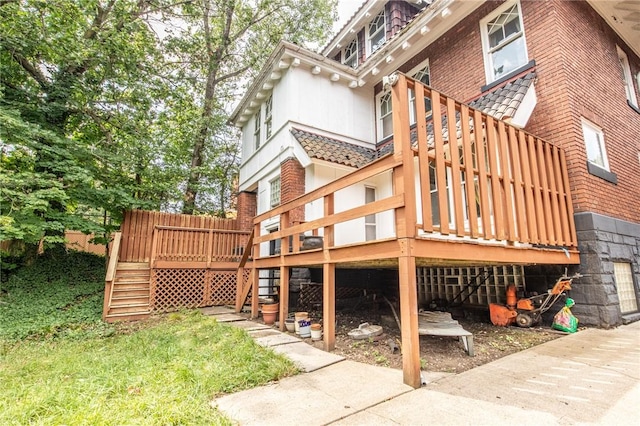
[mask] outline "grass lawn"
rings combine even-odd
[[[296,373],[295,367],[286,359],[255,344],[244,331],[222,324],[197,312],[176,313],[133,324],[106,325],[100,322],[101,299],[96,296],[103,282],[93,282],[94,294],[90,290],[92,284],[82,277],[57,273],[57,268],[51,269],[49,275],[18,271],[3,286],[0,302],[0,424],[225,424],[229,421],[209,406],[210,400],[217,395],[257,386]],[[40,285],[32,281],[35,275],[41,281]],[[30,303],[22,303],[28,295]],[[29,268],[43,267],[37,264]]]

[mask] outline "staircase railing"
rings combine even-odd
[[[235,311],[239,314],[251,288],[251,284],[253,283],[253,275],[256,270],[252,268],[250,277],[245,282],[245,266],[251,253],[253,244],[254,230],[252,230],[250,234],[237,270],[237,279],[236,302]]]
[[[116,271],[119,258],[119,254],[122,234],[121,232],[116,232],[109,252],[109,257],[105,279],[105,289],[102,318],[105,320],[109,309],[113,294],[114,281],[116,276]]]

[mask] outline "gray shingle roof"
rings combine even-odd
[[[357,168],[364,166],[376,158],[377,154],[375,150],[330,138],[295,128],[291,128],[291,133],[300,144],[310,157],[335,163]]]
[[[470,106],[492,116],[497,119],[505,119],[514,116],[523,99],[529,88],[536,78],[536,73],[532,71],[517,79],[510,82],[504,86],[488,93],[469,103]]]

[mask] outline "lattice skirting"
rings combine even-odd
[[[185,308],[192,308],[217,305],[227,305],[235,303],[236,291],[236,270],[226,271],[200,269],[153,269],[150,293],[150,306],[153,311],[159,312],[170,311]]]
[[[300,291],[298,301],[298,308],[303,309],[316,309],[322,307],[323,291],[322,292],[323,285],[320,283],[303,283],[300,287]],[[335,293],[336,291],[336,299],[344,299],[356,297],[363,295],[363,289],[348,287],[340,287],[336,286]]]

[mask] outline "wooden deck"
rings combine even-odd
[[[258,216],[254,220],[252,260],[240,267],[239,276],[246,267],[253,271],[248,285],[238,285],[239,299],[252,294],[252,315],[257,316],[259,270],[278,269],[284,278],[292,267],[318,267],[323,269],[323,304],[324,348],[331,351],[335,345],[335,268],[385,267],[398,269],[401,311],[404,382],[415,387],[420,387],[416,273],[416,266],[523,264],[579,264],[579,257],[564,150],[507,123],[492,118],[403,75],[398,75],[392,87],[394,144],[392,153],[340,179]],[[385,212],[393,212],[395,235],[391,238],[341,245],[335,245],[335,225]],[[335,212],[335,193],[388,173],[391,177],[393,188],[391,196],[345,211]],[[291,223],[292,211],[320,202],[325,213],[299,224]],[[431,112],[425,111],[425,102],[415,102],[415,117],[428,117],[411,126],[409,90],[430,100]],[[288,281],[283,279],[280,284],[280,323],[282,329],[288,312]],[[301,251],[300,235],[323,235],[322,249]],[[279,220],[279,231],[262,235],[263,222]],[[280,240],[280,255],[262,256],[273,240]],[[243,299],[235,307],[241,307]]]

